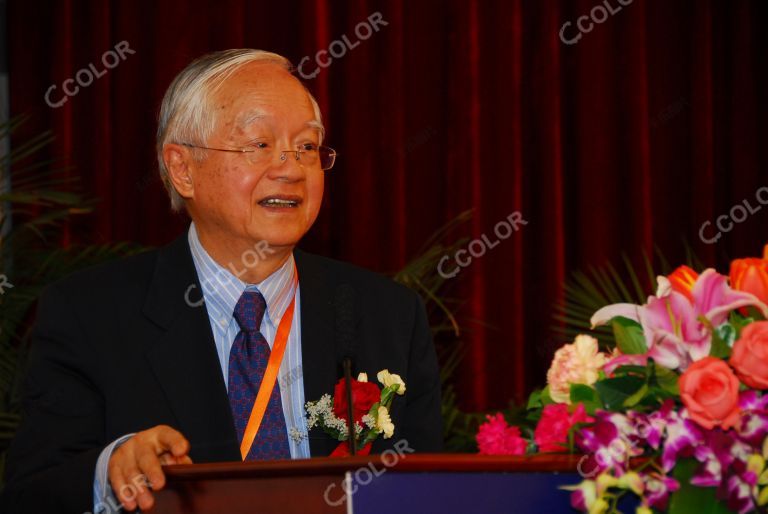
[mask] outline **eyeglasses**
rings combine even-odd
[[[247,160],[251,165],[267,165],[273,162],[276,153],[280,155],[280,161],[284,161],[288,158],[286,154],[294,154],[296,160],[302,164],[308,166],[314,166],[319,164],[322,170],[328,170],[333,167],[337,154],[335,150],[326,146],[320,146],[310,143],[301,144],[297,146],[297,150],[282,150],[277,152],[265,143],[259,143],[253,146],[249,146],[237,149],[228,149],[207,147],[185,143],[179,143],[184,146],[201,149],[243,154]]]

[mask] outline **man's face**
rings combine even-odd
[[[254,164],[248,154],[203,150],[204,160],[193,164],[191,172],[195,192],[187,202],[189,212],[196,224],[211,238],[216,238],[219,243],[252,246],[264,241],[272,248],[293,247],[308,230],[317,217],[322,199],[324,183],[324,172],[318,163],[310,166],[295,158],[295,153],[285,153],[285,160],[280,159],[280,150],[295,150],[306,144],[320,145],[320,134],[308,94],[297,80],[284,69],[274,64],[254,63],[243,67],[226,81],[210,102],[217,119],[215,131],[204,146],[215,148],[236,149],[247,147],[273,150],[274,158],[267,162]]]

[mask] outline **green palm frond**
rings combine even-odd
[[[33,250],[26,254],[23,259],[15,259],[12,276],[13,289],[8,290],[8,299],[0,299],[3,309],[0,319],[0,348],[6,345],[14,346],[22,343],[27,335],[22,326],[31,308],[45,286],[80,269],[123,256],[143,251],[143,247],[130,243],[113,243],[97,245],[81,245],[71,246],[65,249],[57,248],[50,250]]]
[[[465,352],[462,341],[458,339],[461,333],[460,326],[453,313],[460,306],[460,302],[446,294],[447,279],[437,272],[440,261],[447,255],[452,255],[467,243],[469,238],[463,237],[446,244],[452,231],[471,220],[472,210],[463,212],[440,228],[425,242],[415,258],[409,262],[393,276],[394,280],[416,291],[423,299],[430,315],[432,333],[439,339],[449,339],[450,343],[444,343],[437,346],[439,360],[441,364],[440,376],[442,387],[442,413],[444,424],[444,434],[445,450],[453,452],[472,452],[477,450],[474,436],[483,416],[478,413],[467,413],[460,409],[452,380]]]
[[[28,163],[54,139],[50,133],[42,133],[15,144],[8,155],[0,156],[0,177],[12,176],[12,190],[0,189],[0,273],[7,281],[0,297],[0,469],[4,460],[4,452],[13,436],[20,420],[20,407],[18,397],[21,370],[26,357],[32,313],[39,294],[45,286],[81,268],[143,250],[137,245],[126,243],[94,245],[72,245],[66,248],[59,247],[61,228],[74,216],[90,212],[96,201],[81,194],[77,177],[70,177],[66,168],[57,168],[54,161],[39,160]],[[22,116],[0,124],[0,138],[9,137],[27,118]]]
[[[590,333],[599,340],[603,348],[610,348],[614,345],[612,330],[608,325],[591,329],[590,319],[595,312],[604,306],[616,303],[645,304],[647,297],[656,291],[656,276],[669,274],[673,269],[660,250],[655,248],[656,262],[645,251],[641,252],[642,265],[638,267],[626,253],[622,255],[622,267],[618,268],[611,263],[597,268],[591,266],[587,272],[579,271],[574,272],[564,285],[564,302],[555,306],[553,330],[566,341],[571,341],[579,334]],[[686,244],[686,265],[696,269],[702,269],[701,261],[696,258],[690,247]]]
[[[471,211],[465,211],[439,229],[436,233],[426,241],[418,255],[393,276],[394,280],[414,290],[421,295],[429,311],[437,309],[447,321],[432,326],[433,332],[438,333],[448,331],[452,331],[457,338],[460,334],[459,325],[455,318],[451,307],[456,301],[443,297],[441,293],[447,279],[437,272],[439,263],[444,256],[453,254],[467,242],[469,238],[461,238],[451,243],[442,242],[451,231],[471,219]]]

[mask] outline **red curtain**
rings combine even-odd
[[[759,187],[768,186],[768,134],[766,1],[648,0],[501,0],[495,1],[407,0],[331,2],[326,0],[245,1],[93,1],[51,0],[43,10],[37,2],[11,0],[8,5],[11,113],[32,115],[20,137],[50,128],[57,138],[47,153],[82,179],[87,191],[101,199],[95,214],[71,227],[65,239],[96,242],[130,240],[159,246],[184,230],[185,220],[169,213],[168,202],[156,175],[154,148],[155,117],[162,94],[175,74],[194,58],[210,50],[238,47],[265,48],[287,56],[308,74],[316,70],[315,53],[330,47],[337,57],[306,83],[318,98],[326,118],[329,144],[340,151],[338,166],[328,174],[326,200],[320,217],[303,244],[305,248],[384,272],[398,270],[436,229],[470,207],[475,215],[459,235],[495,241],[494,226],[517,210],[528,224],[468,265],[451,283],[452,293],[462,299],[467,354],[458,374],[462,403],[469,408],[498,407],[542,382],[553,350],[563,342],[550,332],[552,305],[563,297],[562,284],[572,271],[618,261],[623,251],[633,258],[658,246],[673,261],[682,259],[685,239],[704,262],[725,267],[728,257],[759,254],[767,238],[768,209],[758,203]],[[700,240],[699,229],[747,199],[756,211],[711,245]],[[46,104],[45,93],[55,84],[54,102],[62,100],[62,83],[90,65],[103,74],[56,109]],[[105,69],[103,55],[124,40],[130,49],[113,69]],[[369,18],[378,12],[382,22],[373,27]],[[713,224],[704,232],[708,238],[718,231]]]

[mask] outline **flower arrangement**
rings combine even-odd
[[[730,277],[709,268],[700,274],[684,265],[668,276],[657,277],[657,290],[643,305],[615,304],[600,308],[592,317],[591,326],[610,325],[615,346],[601,350],[596,339],[583,334],[557,351],[547,375],[548,386],[531,394],[526,412],[535,429],[524,436],[519,427],[510,427],[501,414],[488,417],[476,436],[480,453],[517,455],[539,452],[562,452],[583,453],[578,467],[584,481],[571,487],[571,505],[579,511],[597,514],[617,512],[619,499],[631,493],[640,498],[636,514],[702,512],[767,512],[768,495],[768,320],[768,244],[765,259],[738,259],[731,263]]]
[[[368,381],[367,373],[360,373],[357,379],[351,379],[354,424],[358,454],[368,455],[373,443],[382,433],[385,439],[392,438],[395,427],[390,418],[389,411],[395,395],[404,395],[407,386],[398,374],[391,374],[386,368],[377,374],[377,378],[384,388]],[[323,395],[320,400],[307,402],[305,406],[308,420],[307,425],[308,429],[318,426],[335,439],[341,442],[330,456],[349,456],[348,405],[345,379],[341,379],[336,384],[333,397],[328,394]]]

